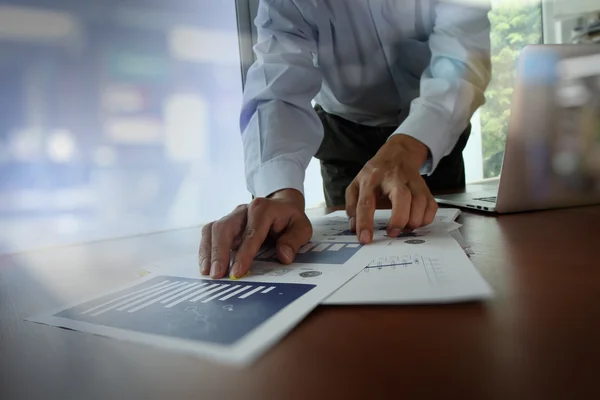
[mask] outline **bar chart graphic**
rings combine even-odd
[[[139,284],[73,307],[55,314],[58,317],[110,327],[185,339],[206,341],[217,344],[232,344],[257,327],[263,322],[314,288],[312,284],[301,284],[219,281],[163,276],[158,276]]]
[[[316,242],[310,242],[300,248],[294,262],[302,264],[331,264],[340,265],[345,263],[360,250],[362,246],[358,243],[354,242]],[[278,262],[275,248],[267,248],[260,252],[255,259],[259,261]]]

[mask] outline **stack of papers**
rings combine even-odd
[[[440,209],[432,225],[392,238],[386,235],[386,227],[391,211],[376,211],[374,243],[363,247],[348,229],[348,220],[343,212],[312,220],[314,231],[312,240],[301,248],[293,265],[283,266],[277,261],[274,248],[264,248],[257,256],[250,275],[242,280],[213,280],[200,276],[195,251],[189,255],[160,264],[144,278],[116,291],[72,304],[29,318],[30,321],[131,341],[193,354],[234,365],[246,365],[254,361],[288,332],[319,304],[401,304],[442,303],[486,299],[492,295],[491,289],[481,277],[467,256],[468,247],[457,228],[461,226],[454,221],[460,212],[455,209]]]
[[[375,232],[373,244],[362,248],[363,255],[368,254],[366,258],[371,260],[361,272],[326,299],[323,304],[391,304],[444,303],[488,298],[492,293],[490,288],[471,263],[467,255],[470,251],[458,229],[460,225],[454,222],[460,211],[455,209],[440,209],[433,224],[402,235],[397,238],[389,238],[386,233],[387,223],[391,215],[390,210],[377,210],[375,217]],[[343,213],[335,213],[319,221],[315,221],[313,241],[341,243],[358,243],[356,235],[347,230],[348,221]]]

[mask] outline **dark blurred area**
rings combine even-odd
[[[206,0],[106,0],[95,2],[72,0],[0,0],[0,237],[0,251],[8,251],[193,225],[219,217],[247,198],[243,174],[243,164],[237,119],[241,97],[241,78],[234,2]],[[209,196],[214,184],[232,189],[228,198]]]

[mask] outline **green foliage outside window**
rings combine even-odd
[[[520,51],[527,45],[541,43],[542,39],[541,12],[541,3],[519,0],[494,0],[493,9],[489,16],[491,23],[491,49],[493,78],[486,93],[487,102],[481,109],[482,139],[484,166],[484,178],[499,176],[504,150],[515,80],[516,64]]]

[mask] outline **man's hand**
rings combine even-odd
[[[357,237],[362,244],[370,243],[373,237],[374,221],[374,214],[378,198],[385,196],[392,202],[392,216],[388,223],[387,232],[390,237],[396,237],[401,234],[404,229],[415,229],[433,222],[438,206],[419,172],[421,165],[426,161],[428,152],[427,147],[416,139],[406,135],[395,135],[384,144],[378,152],[365,166],[349,186],[346,191],[346,210],[349,217],[351,230],[357,232]]]
[[[304,211],[304,198],[300,192],[292,189],[285,189],[267,198],[256,198],[250,204],[238,206],[233,212],[218,221],[207,224],[203,229],[199,252],[200,274],[209,275],[214,279],[223,278],[228,272],[230,260],[230,254],[231,250],[237,250],[231,269],[230,275],[234,280],[247,274],[254,258],[265,240],[269,237],[275,241],[278,259],[285,264],[292,263],[299,248],[308,242],[312,235],[312,226]]]

